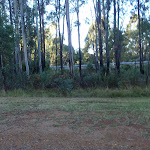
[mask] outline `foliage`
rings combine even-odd
[[[137,86],[145,86],[146,84],[147,77],[146,75],[142,75],[139,70],[139,67],[134,65],[125,65],[121,67],[121,69],[120,74],[116,73],[115,69],[111,67],[111,71],[108,75],[104,75],[101,73],[96,73],[96,72],[92,64],[88,64],[86,69],[82,72],[82,77],[81,79],[78,72],[76,69],[74,78],[71,77],[69,70],[57,71],[53,70],[49,70],[45,71],[40,74],[36,73],[29,76],[27,76],[24,74],[20,74],[13,76],[9,73],[10,68],[4,72],[7,74],[6,83],[7,87],[10,87],[7,89],[21,89],[19,88],[25,89],[29,88],[38,89],[56,89],[60,91],[61,92],[66,93],[73,90],[79,88],[79,87],[87,89],[90,88],[125,88]],[[0,82],[0,85],[2,89],[3,83],[4,82]],[[145,73],[147,69],[147,67],[146,66],[145,69]]]

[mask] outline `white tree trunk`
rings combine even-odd
[[[25,28],[24,17],[23,8],[23,4],[22,0],[19,0],[20,5],[21,19],[22,32],[23,42],[24,55],[25,59],[26,73],[28,76],[29,74],[29,67],[27,53],[27,44],[26,37]]]
[[[78,37],[79,51],[79,66],[80,78],[82,76],[81,63],[82,63],[81,60],[82,59],[81,54],[80,40],[80,27],[79,14],[79,0],[77,0],[77,15],[78,29]]]
[[[74,76],[74,72],[73,63],[74,65],[73,56],[72,46],[71,33],[70,22],[69,7],[69,0],[65,0],[66,4],[66,18],[67,24],[68,36],[69,50],[69,57],[70,71],[73,76]]]

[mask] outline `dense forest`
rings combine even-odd
[[[0,0],[0,89],[4,90],[33,88],[37,89],[56,88],[64,91],[68,91],[78,87],[86,88],[95,87],[106,87],[115,88],[121,87],[149,85],[149,78],[150,70],[149,66],[150,56],[150,4],[149,0],[92,0],[32,0]],[[80,26],[84,20],[81,20],[81,9],[84,10],[85,5],[89,5],[89,1],[92,2],[92,8],[89,12],[89,18],[84,19],[91,24],[88,31],[86,31],[87,35],[85,39],[85,45],[83,49],[81,46],[81,36],[83,31],[80,30]],[[77,50],[72,46],[75,39],[78,40]],[[78,36],[74,36],[72,33],[72,28],[75,28]],[[72,23],[72,16],[73,14],[76,22]],[[127,13],[127,7],[131,8],[129,13]],[[64,41],[68,41],[66,45]]]

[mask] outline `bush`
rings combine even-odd
[[[126,86],[130,85],[135,86],[140,85],[138,86],[145,84],[145,78],[146,80],[145,75],[141,74],[139,70],[139,68],[136,68],[132,66],[129,66],[131,67],[127,67],[129,68],[125,70],[126,69],[122,69],[120,75],[121,75],[120,79],[121,77],[122,84],[126,84]]]
[[[66,93],[71,91],[73,89],[82,87],[87,89],[90,88],[127,88],[135,86],[145,86],[146,76],[141,74],[138,67],[132,66],[127,65],[122,67],[121,68],[120,74],[116,73],[115,70],[112,69],[108,76],[106,74],[102,72],[98,73],[95,73],[95,71],[92,65],[92,64],[89,63],[86,70],[82,70],[82,78],[80,78],[78,69],[75,71],[75,75],[76,76],[72,77],[69,70],[63,70],[62,72],[58,70],[57,72],[54,70],[49,70],[45,71],[40,74],[33,74],[27,77],[25,73],[24,73],[16,75],[17,74],[11,73],[10,73],[11,68],[7,68],[5,69],[6,81],[6,87],[8,87],[8,90],[17,89],[26,89],[30,88],[37,89],[44,89],[42,90],[49,89],[58,89],[59,93],[61,91],[66,94]],[[1,75],[0,78],[0,89],[2,89],[3,85],[3,76]]]
[[[86,68],[86,72],[90,74],[94,72],[95,72],[95,70],[93,64],[89,63],[88,63]]]
[[[100,78],[99,74],[95,74],[91,75],[88,75],[84,77],[83,78],[81,82],[81,86],[85,88],[86,87],[94,87],[100,85]]]
[[[71,91],[73,88],[73,80],[72,79],[68,79],[56,78],[53,83],[53,86],[57,88],[64,93],[67,92]]]
[[[116,88],[120,87],[120,76],[114,72],[115,73],[109,74],[109,75],[104,77],[104,86],[111,88],[113,88],[116,87],[114,88],[118,87]]]

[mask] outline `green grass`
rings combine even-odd
[[[97,126],[98,122],[101,121],[105,121],[106,123],[112,121],[117,121],[110,124],[111,127],[122,125],[130,125],[135,124],[144,126],[145,128],[149,128],[150,126],[150,97],[132,98],[58,98],[38,97],[0,97],[0,114],[8,113],[12,113],[13,115],[17,115],[21,113],[24,113],[28,111],[48,111],[52,112],[57,111],[63,112],[67,112],[71,115],[63,116],[65,117],[61,118],[58,117],[59,123],[55,125],[58,126],[65,120],[69,120],[68,119],[72,120],[70,124],[69,124],[72,129],[74,129],[79,126],[85,123],[86,121],[91,120],[93,121],[93,127]],[[100,127],[104,127],[108,125],[104,123],[101,123]],[[0,120],[4,120],[6,118],[1,116]]]
[[[65,91],[61,92],[60,90],[56,89],[46,89],[42,90],[38,89],[33,89],[23,90],[21,89],[13,90],[5,92],[4,90],[0,91],[0,96],[5,97],[19,97],[17,96],[26,97],[95,97],[108,98],[125,97],[150,97],[150,88],[148,87],[129,87],[126,89],[127,88],[121,89],[115,89],[103,88],[105,89],[100,88],[96,88],[82,89],[83,88],[78,89],[74,89],[70,91]]]

